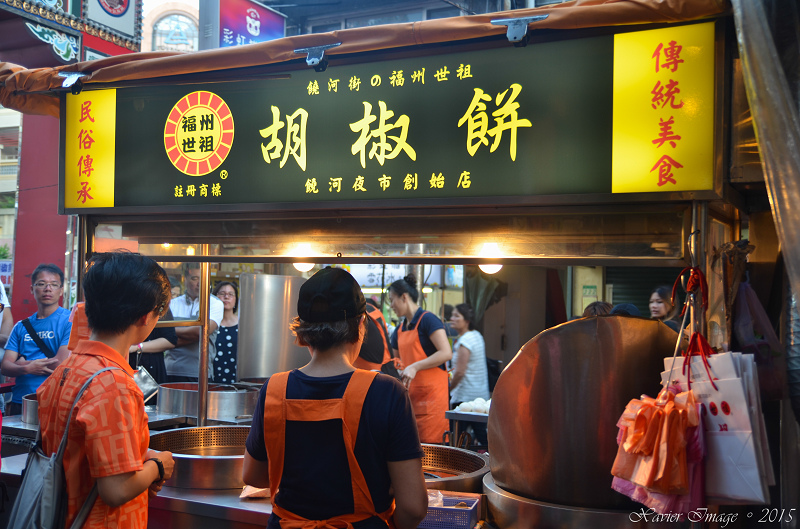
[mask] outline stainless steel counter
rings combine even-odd
[[[20,415],[3,417],[2,426],[2,434],[34,439],[39,425],[33,425],[23,422]],[[193,417],[189,417],[172,414],[159,413],[155,411],[148,411],[148,425],[150,429],[154,429],[185,424],[190,424],[197,421]]]
[[[155,406],[146,406],[145,409],[148,415],[148,426],[152,430],[178,426],[196,426],[197,422],[196,417],[179,414],[165,413],[159,412]],[[2,426],[2,435],[8,435],[33,439],[35,438],[38,425],[32,425],[22,421],[22,415],[11,416],[3,417]],[[232,418],[228,419],[207,421],[209,425],[245,425],[249,426],[251,422],[251,418],[241,419]]]
[[[251,500],[238,498],[241,491],[237,489],[221,490],[205,490],[164,487],[157,497],[150,499],[148,529],[174,529],[204,527],[249,528],[264,529],[272,510],[271,502],[269,498]]]
[[[272,510],[270,498],[250,500],[239,499],[240,489],[213,490],[183,489],[164,487],[156,497],[150,499],[148,529],[175,529],[205,527],[213,527],[237,529],[264,529]],[[2,459],[2,468],[0,478],[9,488],[9,493],[13,502],[20,483],[20,475],[26,463],[27,454],[20,454]]]
[[[488,422],[488,414],[480,413],[469,412],[451,411],[445,411],[445,417],[450,420],[486,423]]]

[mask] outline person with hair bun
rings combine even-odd
[[[425,443],[442,443],[442,438],[449,425],[444,413],[449,409],[448,376],[445,363],[452,358],[452,352],[443,323],[433,314],[420,308],[418,304],[419,294],[416,285],[416,278],[412,273],[404,278],[393,282],[389,288],[389,298],[391,307],[397,316],[405,319],[392,334],[391,345],[403,364],[402,381],[408,390],[415,416],[421,441]]]

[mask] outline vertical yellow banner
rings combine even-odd
[[[114,207],[116,97],[116,89],[97,91],[84,91],[77,95],[68,94],[66,98],[65,169],[64,203],[66,208],[83,208]]]
[[[714,22],[615,35],[614,57],[613,136],[612,159],[612,193],[662,191],[712,190],[713,185],[714,95]]]

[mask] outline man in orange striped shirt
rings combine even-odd
[[[51,454],[56,451],[65,430],[67,417],[77,392],[92,374],[106,367],[118,368],[99,374],[91,383],[75,407],[68,433],[69,437],[63,463],[68,497],[66,527],[70,526],[96,482],[99,495],[83,528],[147,528],[148,494],[155,495],[172,473],[174,465],[171,453],[149,450],[149,428],[141,391],[135,383],[127,358],[130,346],[145,339],[167,307],[170,299],[170,283],[164,270],[152,259],[128,252],[96,254],[89,262],[83,281],[86,314],[91,332],[90,340],[81,340],[71,354],[38,389],[39,415],[44,453]]]

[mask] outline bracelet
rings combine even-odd
[[[137,345],[138,353],[141,354],[143,353],[143,342]]]
[[[154,461],[156,464],[158,468],[159,473],[159,477],[157,481],[163,481],[164,479],[164,475],[165,473],[163,464],[160,459],[156,458],[150,458],[145,461],[145,462],[150,461]]]

